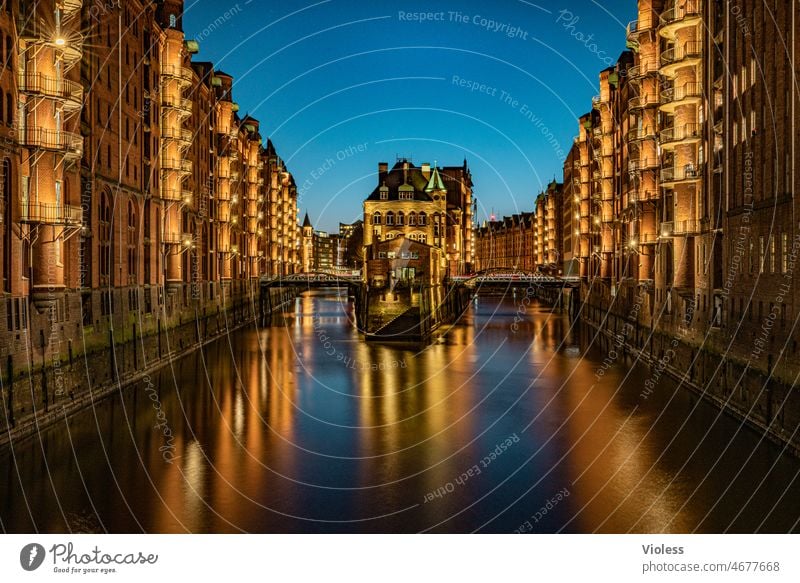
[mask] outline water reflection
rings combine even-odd
[[[5,479],[0,487],[0,518],[6,531],[218,532],[451,531],[512,531],[535,515],[558,491],[570,492],[532,527],[539,532],[649,532],[796,531],[800,504],[794,494],[800,463],[685,392],[665,379],[651,399],[640,399],[641,383],[648,373],[623,358],[598,377],[603,355],[587,348],[587,334],[550,309],[533,304],[521,311],[516,301],[482,298],[443,338],[422,350],[363,343],[350,323],[352,310],[344,297],[319,292],[304,294],[269,326],[237,332],[153,376],[156,403],[141,385],[114,397],[4,454]],[[157,428],[159,411],[170,429],[170,440]]]

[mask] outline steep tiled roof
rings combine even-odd
[[[398,192],[400,187],[405,184],[412,186],[414,190],[414,199],[420,201],[433,201],[426,191],[428,183],[420,168],[415,166],[410,162],[405,162],[400,159],[391,170],[381,176],[382,183],[379,183],[367,199],[369,201],[381,201],[380,194],[381,187],[385,185],[388,190],[388,200],[399,200]],[[408,169],[404,171],[404,164],[408,164]]]

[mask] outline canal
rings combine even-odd
[[[665,378],[658,379],[652,395],[642,390],[651,373],[620,354],[613,359],[593,347],[588,331],[573,327],[565,316],[537,303],[525,306],[516,297],[479,299],[456,326],[424,350],[364,343],[350,324],[351,310],[344,297],[321,291],[305,293],[269,326],[241,330],[179,361],[130,388],[1,453],[0,520],[5,532],[515,532],[786,532],[800,529],[800,461]]]

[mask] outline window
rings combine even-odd
[[[101,286],[106,286],[110,285],[111,262],[111,225],[112,215],[110,202],[108,192],[103,192],[100,198],[99,205],[99,237],[98,241],[100,262],[99,266],[100,282]]]
[[[781,267],[781,272],[785,274],[789,272],[788,264],[789,256],[788,233],[782,233],[781,238],[781,252],[782,256]]]
[[[764,273],[765,256],[765,250],[766,250],[764,237],[760,235],[759,239],[758,258],[758,263],[759,273],[762,274]]]
[[[769,259],[770,267],[769,269],[770,273],[776,273],[776,241],[774,235],[770,237],[769,254]]]
[[[387,213],[386,218],[386,225],[394,225],[394,213],[390,211],[390,212]]]
[[[176,28],[177,24],[177,18],[175,14],[170,14],[169,17],[169,27],[172,28]]]
[[[133,201],[129,201],[128,206],[127,250],[128,270],[128,285],[136,285],[136,271],[138,258],[137,253],[137,216],[136,207]]]
[[[416,213],[412,212],[409,215],[409,217],[408,222],[409,226],[415,226],[416,224],[416,217],[417,219]]]
[[[418,225],[421,226],[425,226],[426,224],[426,213],[424,212],[420,212],[418,216]]]
[[[399,226],[403,226],[404,224],[404,218],[405,216],[403,212],[401,211],[400,211],[397,216],[397,225]]]
[[[382,223],[381,218],[381,213],[376,211],[373,215],[373,219],[372,224],[375,225],[379,225]]]

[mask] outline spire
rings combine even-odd
[[[446,189],[439,173],[437,163],[435,163],[430,179],[426,188],[426,192],[441,191],[446,191]]]
[[[312,227],[307,211],[306,210],[305,217],[303,223],[303,228],[310,227]]]

